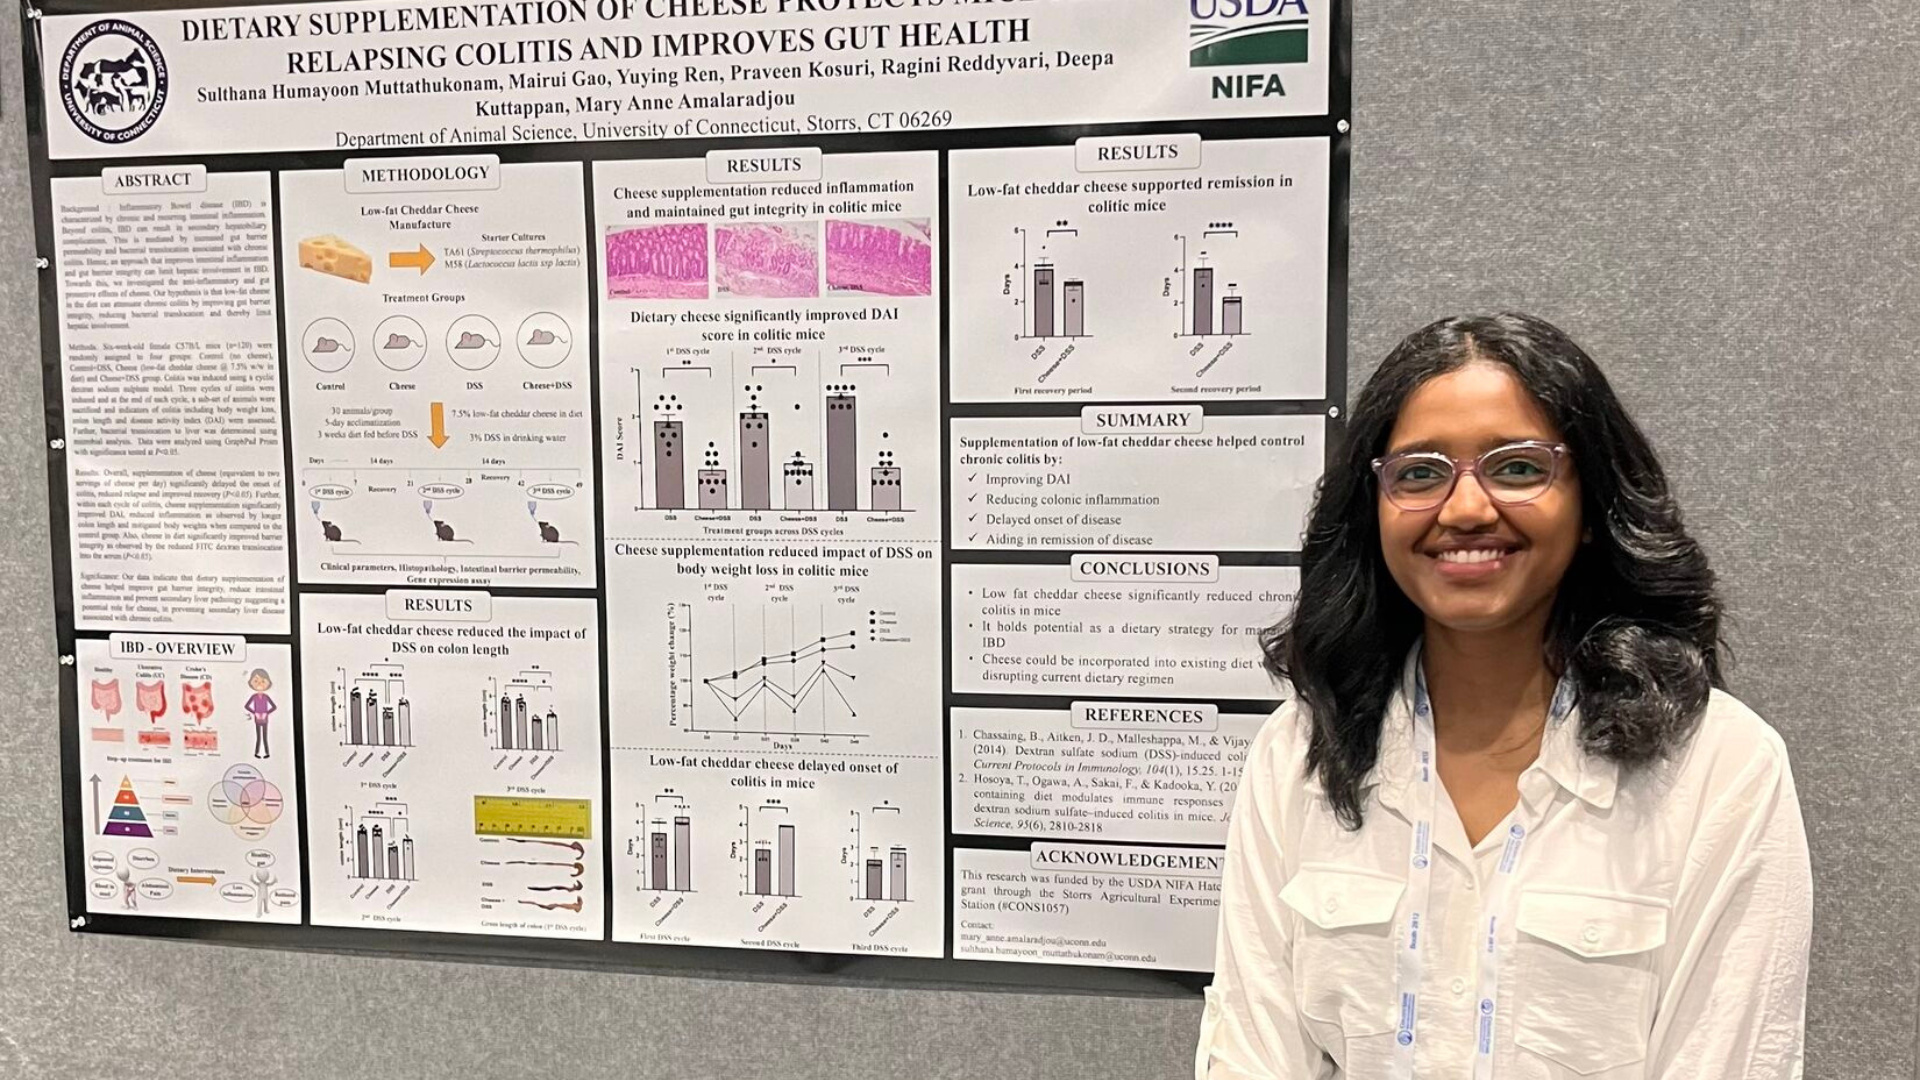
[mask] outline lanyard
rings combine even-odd
[[[1409,912],[1403,939],[1396,950],[1396,998],[1398,1005],[1393,1080],[1413,1080],[1421,985],[1428,942],[1433,828],[1438,785],[1435,729],[1422,666],[1416,668],[1413,722],[1412,829],[1408,873]],[[1498,980],[1500,938],[1524,844],[1537,823],[1522,799],[1517,805],[1491,885],[1484,891],[1474,1035],[1474,1080],[1490,1080],[1493,1074],[1494,1034],[1499,1007]],[[1555,690],[1547,724],[1563,721],[1572,707],[1572,682],[1563,676]]]

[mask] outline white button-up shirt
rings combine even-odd
[[[1526,841],[1497,953],[1500,1008],[1494,1039],[1493,1073],[1501,1080],[1782,1080],[1800,1077],[1812,885],[1805,834],[1784,746],[1775,731],[1737,699],[1715,690],[1693,739],[1669,761],[1626,773],[1579,747],[1579,708],[1545,732],[1538,758],[1519,778],[1519,798],[1539,822]],[[1360,831],[1339,825],[1316,779],[1304,773],[1308,729],[1300,708],[1289,702],[1265,724],[1250,751],[1230,826],[1214,983],[1209,989],[1195,1071],[1198,1080],[1384,1080],[1391,1074],[1397,1021],[1395,951],[1408,915],[1412,735],[1411,660],[1387,715]],[[1504,823],[1472,846],[1442,785],[1436,785],[1427,944],[1414,1068],[1421,1080],[1472,1077],[1479,951],[1473,946],[1507,830]]]

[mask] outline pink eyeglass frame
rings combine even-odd
[[[1535,501],[1551,489],[1559,474],[1562,460],[1570,451],[1567,444],[1534,440],[1522,440],[1492,448],[1470,459],[1458,459],[1436,451],[1410,451],[1372,459],[1371,467],[1381,491],[1394,506],[1406,512],[1427,512],[1446,505],[1462,477],[1470,473],[1479,479],[1484,464],[1489,457],[1519,448],[1544,449],[1551,453],[1551,465],[1546,481],[1536,493],[1521,499],[1504,499],[1494,493],[1493,488],[1482,482],[1481,487],[1491,501],[1503,506],[1519,506]],[[1426,460],[1447,463],[1453,473],[1448,486],[1431,505],[1405,506],[1392,495],[1384,474],[1388,466],[1411,460]]]

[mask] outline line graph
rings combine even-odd
[[[852,667],[864,634],[856,629],[839,629],[856,620],[854,612],[803,609],[792,605],[770,605],[743,611],[735,604],[722,611],[699,611],[690,603],[673,604],[668,627],[671,725],[691,733],[856,739],[864,736],[855,699],[858,674]]]

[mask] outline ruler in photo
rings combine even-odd
[[[591,839],[592,812],[590,799],[545,798],[489,795],[475,795],[474,800],[474,825],[476,835],[490,836]]]

